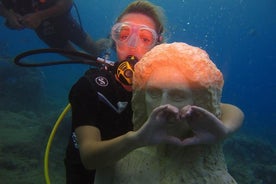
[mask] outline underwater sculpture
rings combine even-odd
[[[154,48],[143,57],[135,66],[133,81],[133,90],[134,90],[132,102],[134,114],[133,116],[134,130],[138,130],[144,123],[156,107],[166,104],[170,104],[181,110],[179,112],[188,110],[192,106],[197,106],[206,109],[220,119],[221,114],[220,107],[220,102],[223,84],[224,83],[222,73],[218,70],[216,66],[209,58],[208,54],[202,49],[183,43],[173,43],[171,44],[162,44]],[[138,148],[128,154],[114,165],[97,170],[95,184],[111,183],[116,184],[138,184],[142,183],[159,184],[174,184],[185,183],[190,184],[197,183],[212,184],[216,183],[223,184],[231,184],[236,182],[228,172],[223,153],[221,141],[215,141],[211,144],[195,144],[191,146],[182,146],[170,144],[155,145]],[[190,140],[194,133],[193,120],[188,118],[179,122],[174,116],[166,125],[168,134],[180,140]],[[206,123],[206,129],[212,129],[213,127]],[[192,116],[191,118],[201,118]]]

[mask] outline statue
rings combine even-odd
[[[207,110],[219,119],[221,115],[220,104],[221,95],[224,81],[222,74],[204,50],[184,43],[173,43],[171,44],[162,44],[154,48],[146,54],[135,66],[133,80],[133,93],[132,104],[134,113],[133,117],[134,131],[140,129],[151,115],[155,112],[155,108],[162,106],[163,109],[170,107],[176,108],[175,115],[167,114],[167,122],[159,126],[165,126],[166,132],[176,144],[159,144],[138,148],[128,154],[114,165],[97,170],[95,184],[139,184],[143,183],[156,184],[178,184],[182,183],[193,184],[231,184],[236,182],[228,172],[222,149],[222,141],[225,134],[202,117],[199,112]],[[213,132],[212,136],[202,131],[208,131]],[[198,128],[197,122],[201,122],[200,128]],[[222,138],[218,142],[215,136]],[[178,146],[184,142],[185,146]],[[202,139],[199,142],[198,136]],[[158,116],[155,116],[158,122]],[[192,109],[196,109],[195,113]]]

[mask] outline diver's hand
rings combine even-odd
[[[180,119],[185,119],[188,123],[194,134],[193,136],[182,140],[181,145],[184,146],[191,145],[204,144],[208,144],[215,143],[223,139],[227,136],[227,130],[225,126],[223,124],[221,120],[220,120],[214,115],[205,109],[202,108],[197,106],[193,106],[187,105],[189,106],[186,106],[180,110]]]
[[[156,108],[153,111],[146,122],[144,124],[137,132],[136,130],[136,135],[138,138],[140,145],[141,146],[145,146],[159,144],[163,143],[174,144],[178,144],[182,141],[179,138],[169,135],[168,130],[168,126],[170,126],[168,122],[173,122],[180,123],[179,118],[179,109],[171,105],[164,105]]]
[[[9,29],[20,30],[24,29],[24,25],[22,23],[22,16],[12,11],[9,11],[9,12],[6,17],[6,21],[5,24]]]
[[[28,14],[24,16],[23,16],[22,20],[22,24],[26,27],[31,29],[35,29],[41,24],[42,20],[39,15],[38,13],[31,13],[29,14]]]

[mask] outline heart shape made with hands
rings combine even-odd
[[[164,143],[173,144],[181,146],[195,145],[202,144],[210,144],[215,143],[223,139],[227,135],[227,131],[221,120],[216,117],[216,116],[205,109],[197,106],[188,105],[179,110],[179,109],[171,105],[163,105],[154,109],[149,118],[147,122],[143,125],[142,130],[144,130],[143,134],[151,138],[147,142],[151,144],[157,144]],[[182,139],[181,140],[181,135],[186,134],[182,131],[192,131],[192,136]]]

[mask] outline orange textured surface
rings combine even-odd
[[[192,46],[184,43],[177,42],[169,44],[162,44],[157,46],[150,51],[135,65],[133,87],[135,89],[140,89],[145,87],[146,82],[153,71],[156,69],[164,68],[164,75],[171,75],[167,73],[165,67],[174,67],[179,69],[183,73],[183,77],[187,78],[190,86],[195,87],[203,88],[208,88],[210,87],[220,89],[223,87],[224,82],[222,73],[210,59],[207,53],[203,50],[197,47]]]

